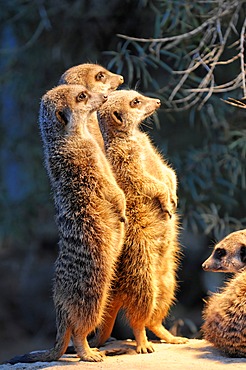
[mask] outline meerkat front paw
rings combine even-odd
[[[159,197],[159,203],[160,201],[161,208],[164,214],[164,219],[167,220],[171,219],[174,212],[173,209],[173,207],[170,201],[164,200],[163,202]]]
[[[171,202],[173,211],[173,213],[176,211],[177,207],[178,199],[177,201],[177,196],[176,194],[171,192],[170,197]]]
[[[143,343],[140,343],[137,345],[136,352],[140,354],[153,353],[154,351],[154,349],[151,342],[147,341]]]

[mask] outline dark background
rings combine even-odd
[[[40,98],[49,89],[56,85],[62,73],[71,66],[87,62],[99,63],[115,72],[123,74],[126,87],[135,88],[148,95],[161,97],[163,107],[155,118],[142,128],[148,132],[159,149],[177,172],[179,186],[180,242],[183,256],[179,272],[179,289],[176,302],[167,321],[167,327],[177,327],[177,320],[182,319],[187,325],[181,334],[198,337],[202,319],[201,315],[204,299],[210,291],[214,291],[223,283],[224,275],[203,272],[200,266],[210,253],[214,242],[232,231],[245,227],[245,159],[246,149],[245,110],[224,103],[220,98],[242,97],[242,89],[212,96],[199,112],[196,106],[176,112],[172,109],[166,110],[166,96],[172,93],[172,69],[185,69],[185,58],[189,45],[187,41],[176,46],[170,55],[163,54],[158,64],[144,43],[127,44],[117,36],[118,33],[139,37],[161,37],[183,33],[199,25],[204,19],[204,14],[212,15],[215,5],[180,1],[125,1],[119,0],[95,1],[33,1],[14,0],[0,2],[1,9],[0,22],[0,169],[1,173],[0,198],[0,361],[29,350],[51,347],[55,337],[55,319],[52,298],[53,265],[57,254],[57,232],[54,221],[54,209],[48,181],[43,165],[42,147],[37,122]],[[216,69],[216,79],[222,84],[240,71],[237,63],[226,67],[220,66]],[[123,321],[118,322],[114,334],[118,339],[131,336]],[[205,71],[199,70],[192,77],[194,81],[202,77]],[[241,27],[245,12],[243,5],[237,26]],[[189,42],[199,43],[199,36]],[[234,42],[236,37],[235,33],[229,41]]]

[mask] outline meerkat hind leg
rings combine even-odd
[[[151,342],[149,342],[147,338],[146,333],[145,327],[141,328],[133,328],[133,331],[137,345],[136,352],[139,353],[150,353],[154,352],[154,349]]]
[[[156,336],[162,340],[165,340],[166,343],[175,344],[183,344],[188,342],[188,339],[184,337],[177,337],[173,335],[160,323],[161,324],[155,324],[152,326],[148,325],[148,329],[152,331]]]
[[[94,338],[92,338],[89,342],[92,347],[99,347],[103,345],[111,335],[116,318],[119,310],[122,304],[118,301],[116,300],[112,300],[106,309],[103,318],[102,322],[100,325]]]
[[[96,348],[90,348],[87,339],[85,335],[81,335],[77,333],[73,335],[73,341],[76,352],[78,356],[82,361],[95,362],[101,362],[103,359],[103,354]]]

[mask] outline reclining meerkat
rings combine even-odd
[[[162,325],[162,321],[166,316],[170,307],[174,300],[179,249],[177,241],[177,221],[168,186],[149,173],[145,149],[138,137],[138,127],[143,120],[152,114],[160,107],[160,100],[146,97],[134,91],[121,90],[113,92],[109,95],[107,102],[98,110],[98,119],[104,140],[106,155],[112,167],[117,182],[124,192],[126,197],[128,225],[125,235],[124,244],[117,265],[108,305],[103,321],[93,342],[94,345],[102,345],[110,336],[119,308],[125,309],[126,315],[133,330],[137,344],[137,353],[154,352],[152,344],[147,340],[145,329],[146,326],[160,338],[165,340],[169,343],[185,343],[187,339],[172,336]]]
[[[206,271],[233,273],[237,272],[242,269],[246,266],[246,229],[242,230],[236,231],[228,235],[218,243],[215,246],[212,253],[208,259],[202,264],[202,268]]]
[[[124,81],[123,76],[113,73],[109,71],[103,67],[97,64],[88,63],[84,63],[70,68],[66,71],[64,73],[59,80],[59,84],[77,84],[82,85],[92,92],[97,92],[102,93],[107,95],[111,92],[117,89]],[[89,130],[97,141],[100,146],[103,151],[104,149],[104,144],[100,129],[99,128],[96,113],[95,111],[89,118],[87,124]]]
[[[203,312],[204,323],[201,329],[205,339],[212,343],[217,348],[231,357],[246,357],[246,328],[245,324],[246,310],[246,270],[241,270],[231,279],[221,291],[222,292],[214,294],[208,299]]]
[[[95,329],[101,322],[108,297],[108,292],[114,272],[116,260],[120,252],[123,236],[125,218],[125,197],[123,192],[117,185],[107,160],[95,140],[89,132],[86,123],[89,115],[100,107],[107,99],[106,94],[90,92],[80,85],[61,85],[46,93],[42,98],[39,116],[39,120],[44,149],[45,163],[54,197],[56,213],[56,220],[59,232],[59,253],[55,266],[55,275],[53,293],[57,324],[57,336],[55,346],[50,350],[35,352],[13,358],[7,363],[46,361],[54,361],[59,359],[65,352],[71,337],[77,353],[81,360],[88,361],[102,361],[102,356],[98,350],[90,348],[87,341],[87,335]]]

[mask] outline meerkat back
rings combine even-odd
[[[246,311],[246,272],[243,270],[231,279],[221,291],[220,293],[215,293],[208,299],[203,312],[204,323],[202,327],[202,331],[205,339],[212,343],[217,348],[231,357],[246,357],[246,327],[245,323]]]

